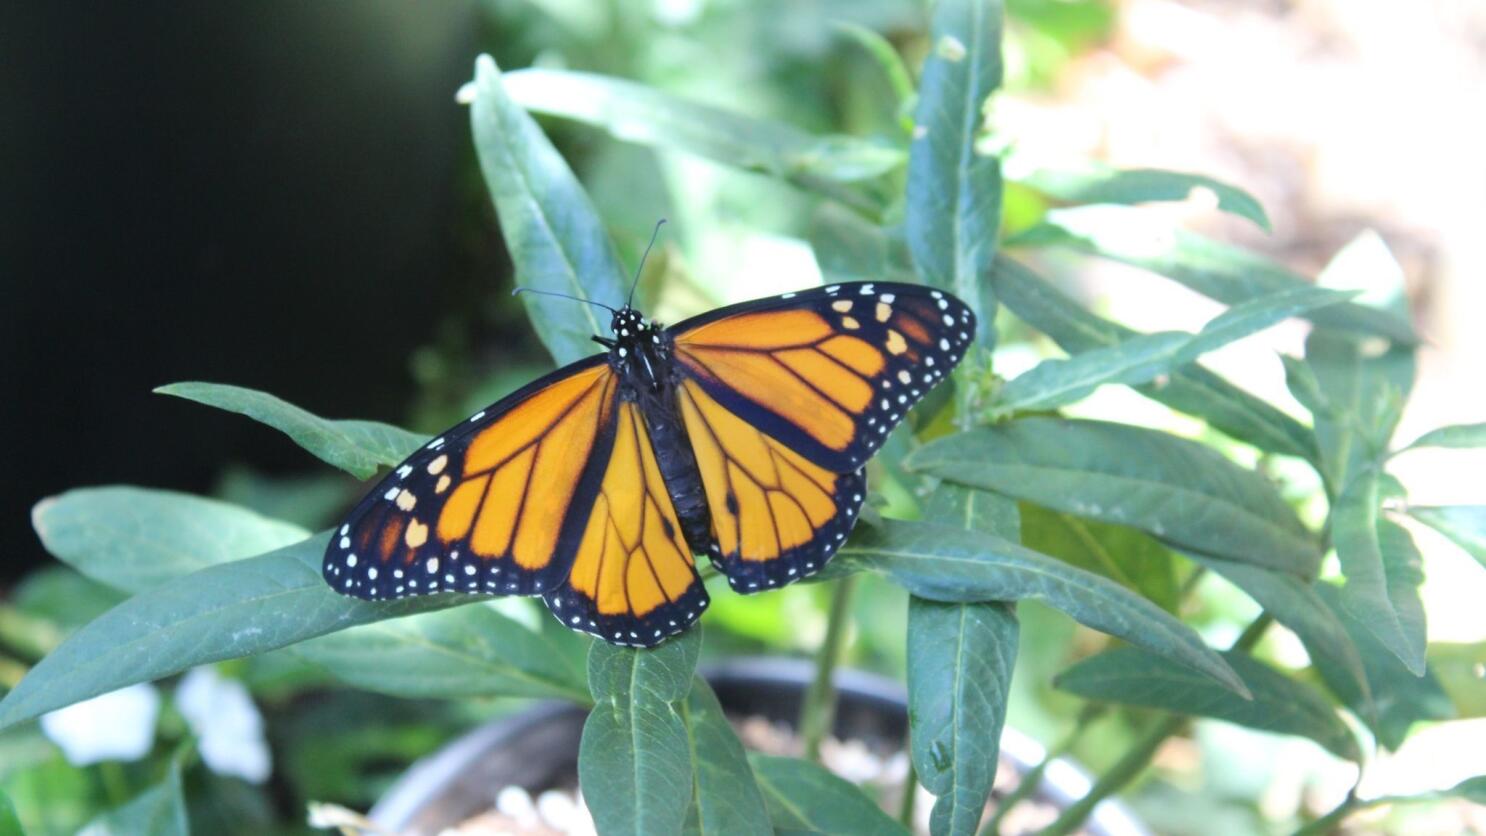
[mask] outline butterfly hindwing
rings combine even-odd
[[[943,379],[961,359],[975,332],[975,319],[969,308],[953,296],[918,285],[852,282],[723,308],[672,326],[677,361],[684,374],[699,383],[718,402],[750,424],[820,466],[837,473],[855,472],[877,451],[907,410]]]
[[[540,594],[564,583],[581,532],[578,520],[593,503],[614,436],[617,381],[601,355],[546,376],[473,416],[412,455],[363,498],[331,540],[322,570],[333,589],[364,599],[388,599],[450,590],[521,595]]]
[[[588,512],[567,583],[543,596],[552,613],[567,626],[597,635],[613,643],[651,646],[692,625],[709,602],[661,473],[645,422],[634,402],[620,404],[614,441],[597,496]]]
[[[709,558],[728,578],[732,589],[747,594],[791,583],[818,571],[845,539],[854,524],[867,490],[862,469],[839,475],[814,464],[777,439],[762,432],[717,402],[697,381],[683,381],[678,396],[683,421],[697,461],[712,520],[713,541],[708,547]]]

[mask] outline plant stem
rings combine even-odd
[[[818,762],[821,742],[833,725],[836,697],[833,681],[833,672],[839,662],[849,617],[851,599],[856,580],[855,576],[847,576],[836,583],[829,611],[826,633],[817,654],[815,677],[804,695],[799,724],[806,759]]]
[[[1171,714],[1159,721],[1144,733],[1120,759],[1101,776],[1087,794],[1061,813],[1052,824],[1041,832],[1043,836],[1063,836],[1079,828],[1096,805],[1105,798],[1120,791],[1142,773],[1164,741],[1179,731],[1188,719],[1185,715]],[[1231,652],[1247,652],[1255,646],[1272,622],[1272,617],[1262,612],[1243,632],[1231,647]]]

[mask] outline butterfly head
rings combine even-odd
[[[611,331],[619,341],[626,341],[644,335],[650,328],[641,314],[630,306],[626,306],[616,311],[611,321]]]

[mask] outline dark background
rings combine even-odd
[[[76,486],[119,482],[200,492],[211,490],[226,464],[241,461],[270,476],[313,468],[306,455],[276,433],[249,420],[150,392],[165,382],[201,379],[261,388],[326,416],[406,422],[412,416],[417,352],[451,341],[482,344],[520,340],[496,299],[508,288],[498,234],[473,165],[466,111],[453,100],[458,86],[470,76],[485,24],[469,5],[394,2],[205,4],[163,3],[6,4],[0,15],[0,378],[3,383],[4,478],[0,480],[0,589],[46,558],[30,526],[29,509],[40,498]]]

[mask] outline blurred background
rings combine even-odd
[[[508,69],[534,65],[600,71],[818,133],[891,136],[900,124],[888,81],[840,22],[884,33],[915,68],[927,47],[925,6],[912,0],[519,0],[426,4],[373,0],[352,4],[7,4],[0,11],[0,369],[8,478],[0,482],[0,600],[65,632],[110,601],[45,556],[27,516],[35,501],[73,486],[121,482],[217,495],[314,528],[327,524],[357,491],[265,426],[149,392],[160,383],[200,378],[266,390],[324,416],[379,419],[432,433],[543,370],[548,362],[509,292],[514,282],[455,93],[482,51]],[[995,132],[1025,160],[1083,160],[1201,172],[1242,186],[1263,201],[1275,228],[1271,235],[1195,201],[1159,210],[1312,275],[1358,235],[1378,234],[1397,258],[1424,338],[1418,383],[1399,435],[1486,418],[1486,331],[1477,324],[1486,306],[1486,5],[1452,0],[1399,4],[1336,0],[1007,0],[1006,87],[991,112]],[[667,217],[662,278],[651,284],[649,310],[666,322],[705,307],[811,284],[821,275],[805,240],[815,200],[772,180],[618,142],[588,127],[543,120],[633,266],[657,217]],[[241,668],[269,717],[275,771],[267,784],[215,778],[213,790],[263,820],[298,820],[309,797],[365,807],[396,771],[490,707],[446,709],[342,691],[335,704],[297,699],[311,684],[281,671]],[[1170,742],[1136,804],[1164,832],[1198,820],[1207,832],[1259,832],[1305,805],[1328,808],[1356,776],[1310,744],[1202,722],[1194,739]],[[1132,269],[1081,260],[1057,265],[1070,290],[1104,314],[1139,329],[1193,328],[1217,311],[1211,302]],[[1010,722],[1047,742],[1065,728],[1077,703],[1046,686],[1081,639],[1069,621],[1028,604]],[[1413,527],[1425,556],[1431,641],[1486,642],[1486,577],[1435,533]],[[824,625],[815,590],[795,589],[713,612],[724,646],[794,654],[815,647]],[[1445,787],[1472,765],[1460,753],[1486,751],[1486,728],[1479,721],[1419,734],[1370,774],[1364,795]],[[1395,467],[1418,504],[1480,503],[1486,454],[1423,449]],[[1294,413],[1275,352],[1299,353],[1303,329],[1282,327],[1212,356],[1212,367]],[[854,664],[901,674],[904,607],[891,590],[869,586],[859,597]],[[77,798],[108,798],[115,778],[73,771],[39,738],[22,761],[0,755],[0,781],[73,782]],[[1081,412],[1195,433],[1189,422],[1129,393],[1104,391],[1080,407]],[[1213,580],[1199,619],[1215,642],[1254,612],[1247,600]],[[1012,335],[996,362],[1009,377],[1048,350]],[[1026,223],[1044,208],[1034,195],[1008,191],[1007,224]],[[1122,743],[1116,730],[1078,754],[1093,761]],[[1303,668],[1303,650],[1271,640],[1270,655]],[[1223,771],[1202,773],[1214,750],[1223,753]]]

